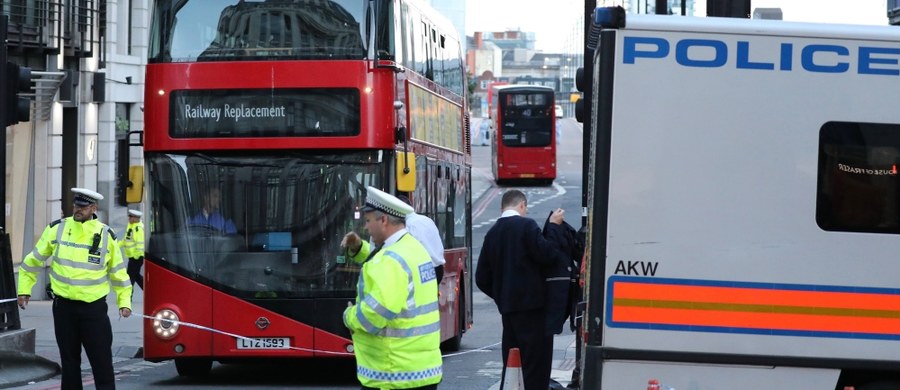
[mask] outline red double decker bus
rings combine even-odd
[[[238,361],[262,358],[318,358],[353,357],[350,336],[342,321],[342,312],[356,293],[359,269],[340,248],[341,238],[349,231],[365,232],[362,212],[366,186],[408,193],[417,211],[434,219],[443,237],[446,265],[440,289],[441,335],[446,349],[458,349],[463,332],[471,325],[471,158],[463,61],[459,39],[449,22],[425,5],[408,0],[158,0],[154,5],[145,101],[145,172],[149,209],[145,280],[144,312],[157,318],[144,325],[144,358],[152,362],[173,359],[181,376],[208,373],[213,361]]]
[[[492,87],[491,118],[495,133],[492,139],[492,168],[495,180],[499,184],[515,181],[536,182],[545,185],[551,185],[556,176],[556,137],[555,132],[556,124],[554,91],[550,87],[527,85],[502,85]]]

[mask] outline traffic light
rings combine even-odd
[[[5,109],[6,113],[4,127],[12,125],[21,122],[26,122],[30,120],[30,102],[29,98],[17,95],[21,92],[27,92],[31,90],[31,69],[7,61],[6,66],[6,75],[4,84],[0,91],[6,97],[2,101],[6,103]]]

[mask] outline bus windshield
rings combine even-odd
[[[267,0],[263,1],[233,0],[162,0],[156,2],[150,41],[149,62],[183,62],[229,60],[296,59],[361,59],[365,57],[366,0]]]
[[[364,235],[364,221],[359,211],[363,205],[367,186],[379,186],[384,180],[384,170],[377,151],[360,152],[320,154],[290,152],[249,154],[148,154],[146,160],[149,178],[149,196],[152,212],[147,255],[176,272],[240,298],[298,298],[343,296],[355,290],[359,269],[339,247],[344,233],[355,231]]]
[[[535,93],[504,93],[501,98],[501,140],[504,146],[511,147],[537,147],[546,146],[551,143],[551,137],[553,130],[553,118],[555,114],[553,104],[552,93]]]

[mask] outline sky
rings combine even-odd
[[[565,52],[567,40],[571,41],[572,31],[578,18],[583,18],[584,0],[466,0],[466,35],[471,36],[477,31],[487,32],[513,30],[536,33],[536,49],[549,53],[560,53]],[[886,0],[751,0],[752,8],[782,8],[783,20],[794,21],[834,23],[887,25]],[[706,0],[695,0],[698,15],[705,15]],[[604,4],[613,5],[625,4],[625,0],[605,0]]]

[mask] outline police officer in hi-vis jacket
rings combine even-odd
[[[440,349],[440,321],[437,298],[437,284],[434,266],[428,252],[405,228],[405,216],[413,211],[412,207],[393,196],[368,186],[365,210],[365,226],[376,248],[372,248],[355,233],[346,234],[342,243],[354,261],[363,263],[357,289],[357,300],[344,311],[344,323],[351,332],[357,364],[357,375],[363,389],[435,389],[442,378],[442,359]]]
[[[121,246],[124,251],[124,255],[127,260],[127,272],[131,280],[131,285],[137,284],[143,291],[143,278],[140,272],[141,270],[144,258],[144,226],[141,220],[142,212],[131,208],[128,212],[128,222],[125,235],[121,242]]]
[[[97,202],[104,197],[95,191],[74,187],[73,216],[54,221],[45,229],[32,252],[27,255],[22,263],[18,278],[18,305],[25,310],[38,275],[44,266],[45,261],[50,260],[49,277],[53,300],[53,312],[55,332],[62,365],[62,389],[82,389],[81,370],[81,350],[83,346],[92,367],[95,387],[99,389],[115,389],[115,381],[112,360],[112,332],[107,310],[106,296],[110,293],[110,286],[115,291],[120,316],[130,317],[132,289],[121,249],[112,230],[96,218]]]

